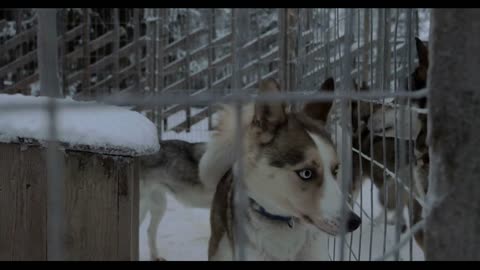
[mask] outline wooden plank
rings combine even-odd
[[[118,78],[119,83],[120,82],[136,72],[136,65],[137,64],[133,63],[119,71],[117,76]],[[115,76],[111,76],[102,80],[91,86],[93,88],[97,90],[99,90],[103,88],[103,87],[107,87],[108,84],[113,81],[114,82],[113,84],[115,85]],[[140,60],[140,64],[143,65],[146,61],[147,57],[145,57]],[[114,91],[122,90],[122,89],[114,87]],[[113,61],[115,61],[115,56],[111,56],[113,57]]]
[[[11,86],[0,91],[3,93],[11,94],[16,93],[22,93],[26,95],[30,95],[31,90],[29,85],[39,80],[39,76],[38,72],[25,78]]]
[[[11,243],[15,243],[15,236],[16,200],[16,182],[12,179],[17,179],[21,177],[17,175],[22,171],[14,169],[16,165],[20,163],[21,158],[15,148],[7,144],[0,143],[0,205],[2,205],[3,211],[0,211],[0,231],[0,261],[9,261],[13,260],[14,254],[14,250]]]
[[[146,79],[144,78],[140,80],[139,85],[138,87],[137,84],[134,84],[121,91],[125,93],[129,93],[133,91],[137,92],[142,92],[144,87],[146,86]],[[141,108],[140,110],[142,110]]]
[[[80,23],[79,25],[70,30],[65,33],[65,39],[66,41],[70,41],[81,35],[82,35],[83,31],[83,27],[84,27],[83,23]]]
[[[12,71],[25,65],[32,61],[36,62],[37,58],[36,55],[37,51],[36,49],[26,53],[26,54],[21,57],[16,59],[8,64],[7,64],[0,68],[0,76],[6,76],[7,73]],[[37,31],[37,27],[34,27],[22,32],[22,33],[7,41],[7,42],[0,46],[0,51],[15,47],[24,39],[35,39]],[[65,38],[67,41],[79,35],[81,29],[82,30],[80,25],[66,33]],[[59,37],[57,41],[61,42],[61,37]]]
[[[213,39],[212,38],[211,45],[212,47],[216,47],[223,43],[227,43],[227,42],[231,41],[232,35],[231,33],[227,33],[226,35]]]
[[[138,193],[137,195],[139,180],[135,177],[136,167],[135,169],[136,162],[131,158],[120,158],[116,163],[117,168],[113,169],[113,177],[118,185],[118,209],[116,210],[118,213],[118,255],[117,260],[135,260],[139,257],[136,256],[134,251],[138,245],[137,240],[139,234],[137,225],[139,221],[138,210],[135,205],[138,205]]]
[[[36,26],[22,32],[11,39],[7,40],[5,43],[0,45],[0,51],[5,51],[14,48],[24,41],[25,40],[35,40],[36,38],[37,30]],[[80,35],[82,30],[82,24],[69,31],[65,34],[65,40],[68,41]],[[36,49],[29,52],[30,53],[36,53]],[[57,41],[61,42],[61,37],[59,37]],[[14,61],[16,61],[22,58],[19,58]],[[3,66],[0,70],[3,70]],[[24,56],[21,57],[25,57],[25,54]]]
[[[220,79],[213,81],[212,86],[214,88],[225,88],[224,86],[229,84],[232,76],[232,74],[230,74],[225,76]]]
[[[261,56],[260,61],[274,61],[276,56],[277,48]],[[185,82],[184,78],[177,81],[166,86],[163,90],[172,90],[178,87]],[[255,69],[255,64],[260,60],[255,60],[242,67],[242,72],[249,72]],[[212,82],[212,87],[218,88],[220,84],[224,85],[225,80],[231,79],[231,75],[228,75],[220,79]],[[218,66],[222,64],[226,64],[230,60],[231,56],[230,54],[225,57],[221,58],[220,61],[214,62],[211,63],[211,66]],[[191,75],[191,79],[197,79],[204,75],[208,74],[208,69],[204,69],[198,72]]]
[[[112,64],[113,60],[112,56],[111,55],[101,59],[90,65],[91,70],[92,69],[99,70],[107,66],[108,65]],[[124,57],[128,56],[128,54],[136,49],[134,44],[133,42],[123,47],[119,50],[119,55],[120,57]],[[69,75],[68,77],[68,81],[70,82],[74,82],[81,79],[83,72],[83,70],[79,70],[74,73]],[[143,38],[139,40],[142,47],[144,44],[145,39]]]
[[[185,83],[185,79],[183,78],[179,80],[166,86],[165,87],[163,91],[162,92],[172,89],[174,89]]]
[[[186,58],[185,57],[176,60],[172,62],[165,65],[163,69],[165,73],[176,72],[176,68],[177,69],[182,66],[185,65]],[[208,46],[204,46],[192,51],[190,55],[192,59],[200,56],[203,54],[208,54],[208,50],[215,46],[215,45],[212,41],[212,45]],[[221,65],[226,63],[229,59],[229,55],[221,58],[216,61],[212,61],[212,65]],[[218,43],[222,42],[226,42],[230,36],[230,35],[225,36],[219,39]],[[177,49],[176,46],[175,49]]]
[[[241,50],[246,50],[254,47],[260,42],[266,42],[266,40],[271,39],[276,39],[276,36],[279,32],[278,28],[275,28],[267,32],[256,38],[254,38],[249,41],[247,41],[243,46],[242,44]]]
[[[67,150],[65,155],[65,207],[66,229],[64,250],[67,260],[138,260],[138,161],[132,157],[103,155]],[[25,145],[0,143],[0,203],[4,209],[0,213],[0,260],[47,260],[47,197],[47,174],[45,166],[45,149],[38,144],[30,145],[27,149]]]
[[[161,119],[165,120],[172,115],[178,112],[183,110],[186,107],[185,104],[176,104],[172,106],[171,106],[163,111]],[[192,96],[203,93],[211,88],[203,88],[205,89],[201,89],[192,94]]]
[[[29,63],[37,60],[37,49],[33,51],[29,52],[22,57],[17,59],[14,61],[0,68],[0,77],[8,76],[7,75],[8,73],[20,68]]]
[[[65,260],[113,260],[117,258],[117,248],[119,244],[118,233],[119,229],[118,218],[118,180],[115,176],[117,170],[123,171],[123,166],[117,166],[113,158],[105,155],[103,159],[94,154],[69,151],[66,163],[66,178],[65,191],[66,209],[65,213],[66,221]]]
[[[37,28],[33,27],[20,33],[9,39],[2,44],[0,46],[0,51],[6,51],[14,48],[26,40],[34,40],[36,37],[37,32]]]
[[[17,46],[25,40],[35,40],[37,32],[37,27],[33,27],[17,35],[13,38],[9,40],[2,45],[0,45],[0,51],[9,49],[13,48]],[[22,65],[27,63],[33,59],[36,59],[35,54],[37,53],[36,49],[19,58],[12,62],[7,66],[0,68],[0,75],[6,70],[15,69]],[[65,35],[65,39],[68,41],[76,37],[80,34],[82,29],[82,25],[80,25],[75,28],[69,31]],[[57,41],[61,42],[61,37],[59,37]]]
[[[4,43],[0,45],[0,51],[5,51],[14,48],[26,40],[34,40],[36,39],[37,31],[37,27],[32,27],[16,35]],[[72,29],[65,33],[65,39],[66,41],[70,41],[75,38],[82,34],[83,23],[81,23],[81,24]],[[60,42],[61,37],[57,38]]]
[[[140,203],[139,205],[140,197],[140,164],[139,159],[135,159],[133,166],[133,177],[131,181],[132,185],[132,191],[131,200],[132,208],[131,217],[132,217],[131,221],[132,223],[130,235],[131,235],[131,254],[130,261],[139,261],[139,230],[140,226],[139,215],[139,211]]]
[[[278,69],[277,69],[273,71],[264,75],[262,75],[261,80],[263,80],[271,78],[276,78],[277,75],[279,71]],[[259,81],[258,78],[254,80],[242,87],[244,89],[249,89],[255,87]]]
[[[184,47],[187,40],[185,35],[177,40],[165,46],[165,52],[167,52],[171,50],[174,50],[179,47]],[[205,34],[207,31],[207,29],[203,28],[199,28],[192,30],[189,34],[191,38],[196,38],[200,35]]]
[[[163,111],[162,119],[165,118],[167,118],[176,113],[184,109],[184,105],[182,104],[177,104]]]
[[[42,150],[38,147],[33,147],[22,150],[20,145],[0,143],[0,204],[3,208],[0,212],[0,260],[46,260],[47,256],[46,244],[46,224],[47,220],[46,205],[46,185],[47,173],[45,167],[45,158],[42,154]],[[20,167],[29,169],[19,169]]]
[[[89,53],[93,52],[111,43],[114,36],[114,31],[112,30],[93,40],[89,41],[88,48]],[[71,52],[66,55],[67,61],[73,61],[77,58],[84,57],[84,53],[85,48],[84,47],[82,48],[78,48],[72,52]]]
[[[205,108],[200,112],[190,117],[190,121],[184,120],[186,121],[184,121],[172,128],[172,130],[173,130],[178,133],[186,130],[190,127],[188,126],[192,126],[199,122],[208,117],[208,108]]]

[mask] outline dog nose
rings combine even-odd
[[[350,213],[348,218],[347,223],[348,232],[351,232],[355,230],[360,226],[361,222],[361,218],[357,215],[354,213]]]

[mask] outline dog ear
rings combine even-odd
[[[314,102],[308,103],[304,106],[303,110],[305,114],[312,118],[316,120],[320,120],[326,122],[328,115],[333,103],[333,101],[318,101]],[[335,88],[335,83],[333,78],[331,77],[330,77],[325,80],[321,86],[320,92],[321,91],[326,92],[333,92]]]
[[[417,54],[419,61],[419,65],[421,66],[428,67],[429,63],[428,58],[428,48],[424,43],[424,42],[417,37],[415,37],[416,44]]]
[[[252,125],[258,129],[259,139],[262,144],[268,143],[273,139],[277,129],[287,121],[287,116],[285,103],[281,102],[269,102],[267,103],[263,102],[255,104],[254,115]],[[259,89],[259,95],[280,93],[280,89],[279,85],[276,81],[272,79],[268,79],[260,82]]]

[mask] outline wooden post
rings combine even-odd
[[[65,175],[63,179],[65,187],[65,203],[62,207],[65,221],[62,249],[65,260],[138,260],[138,176],[138,161],[135,157],[108,155],[87,152],[56,149],[65,167]],[[31,144],[0,143],[0,203],[3,209],[0,214],[0,260],[50,260],[48,237],[50,237],[47,227],[48,220],[47,169],[45,165],[46,159],[46,149],[37,143]]]
[[[429,42],[430,56],[427,87],[431,90],[428,97],[429,119],[429,144],[430,164],[429,187],[427,195],[427,203],[431,210],[427,211],[425,236],[426,260],[480,260],[480,169],[480,136],[480,98],[478,69],[480,71],[480,12],[475,9],[433,9],[432,14],[431,34]]]
[[[57,97],[61,96],[60,85],[59,87],[58,58],[57,30],[56,19],[56,9],[37,9],[38,21],[38,39],[37,37],[38,57],[41,94],[45,96]]]

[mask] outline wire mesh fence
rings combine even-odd
[[[421,210],[424,204],[428,171],[428,150],[425,145],[426,121],[426,67],[429,58],[424,41],[428,41],[429,9],[189,9],[114,9],[80,8],[57,10],[58,63],[47,63],[58,67],[62,96],[79,100],[90,100],[130,107],[144,114],[156,125],[160,139],[208,140],[206,134],[214,128],[217,104],[223,102],[237,104],[238,119],[242,119],[241,108],[250,102],[286,102],[293,112],[311,101],[334,101],[327,125],[341,162],[340,182],[345,198],[342,208],[346,214],[348,201],[362,220],[360,228],[354,232],[328,238],[321,250],[327,252],[330,260],[420,260],[424,259],[421,235],[423,224]],[[38,14],[32,9],[0,10],[0,93],[19,93],[36,96],[44,94],[40,88],[37,52]],[[279,82],[282,94],[262,96],[255,95],[260,82],[273,78]],[[245,173],[240,169],[236,176],[239,213],[249,207],[246,187],[241,185]],[[241,218],[237,218],[238,242],[236,259],[245,259],[246,237]],[[235,154],[243,155],[243,132],[238,125]],[[35,105],[3,104],[0,110],[27,110]],[[328,77],[333,77],[334,93],[318,91]],[[79,114],[97,104],[77,104]],[[54,155],[49,161],[50,172],[58,170]],[[55,118],[55,105],[49,107],[51,120]],[[54,132],[56,121],[51,121]]]

